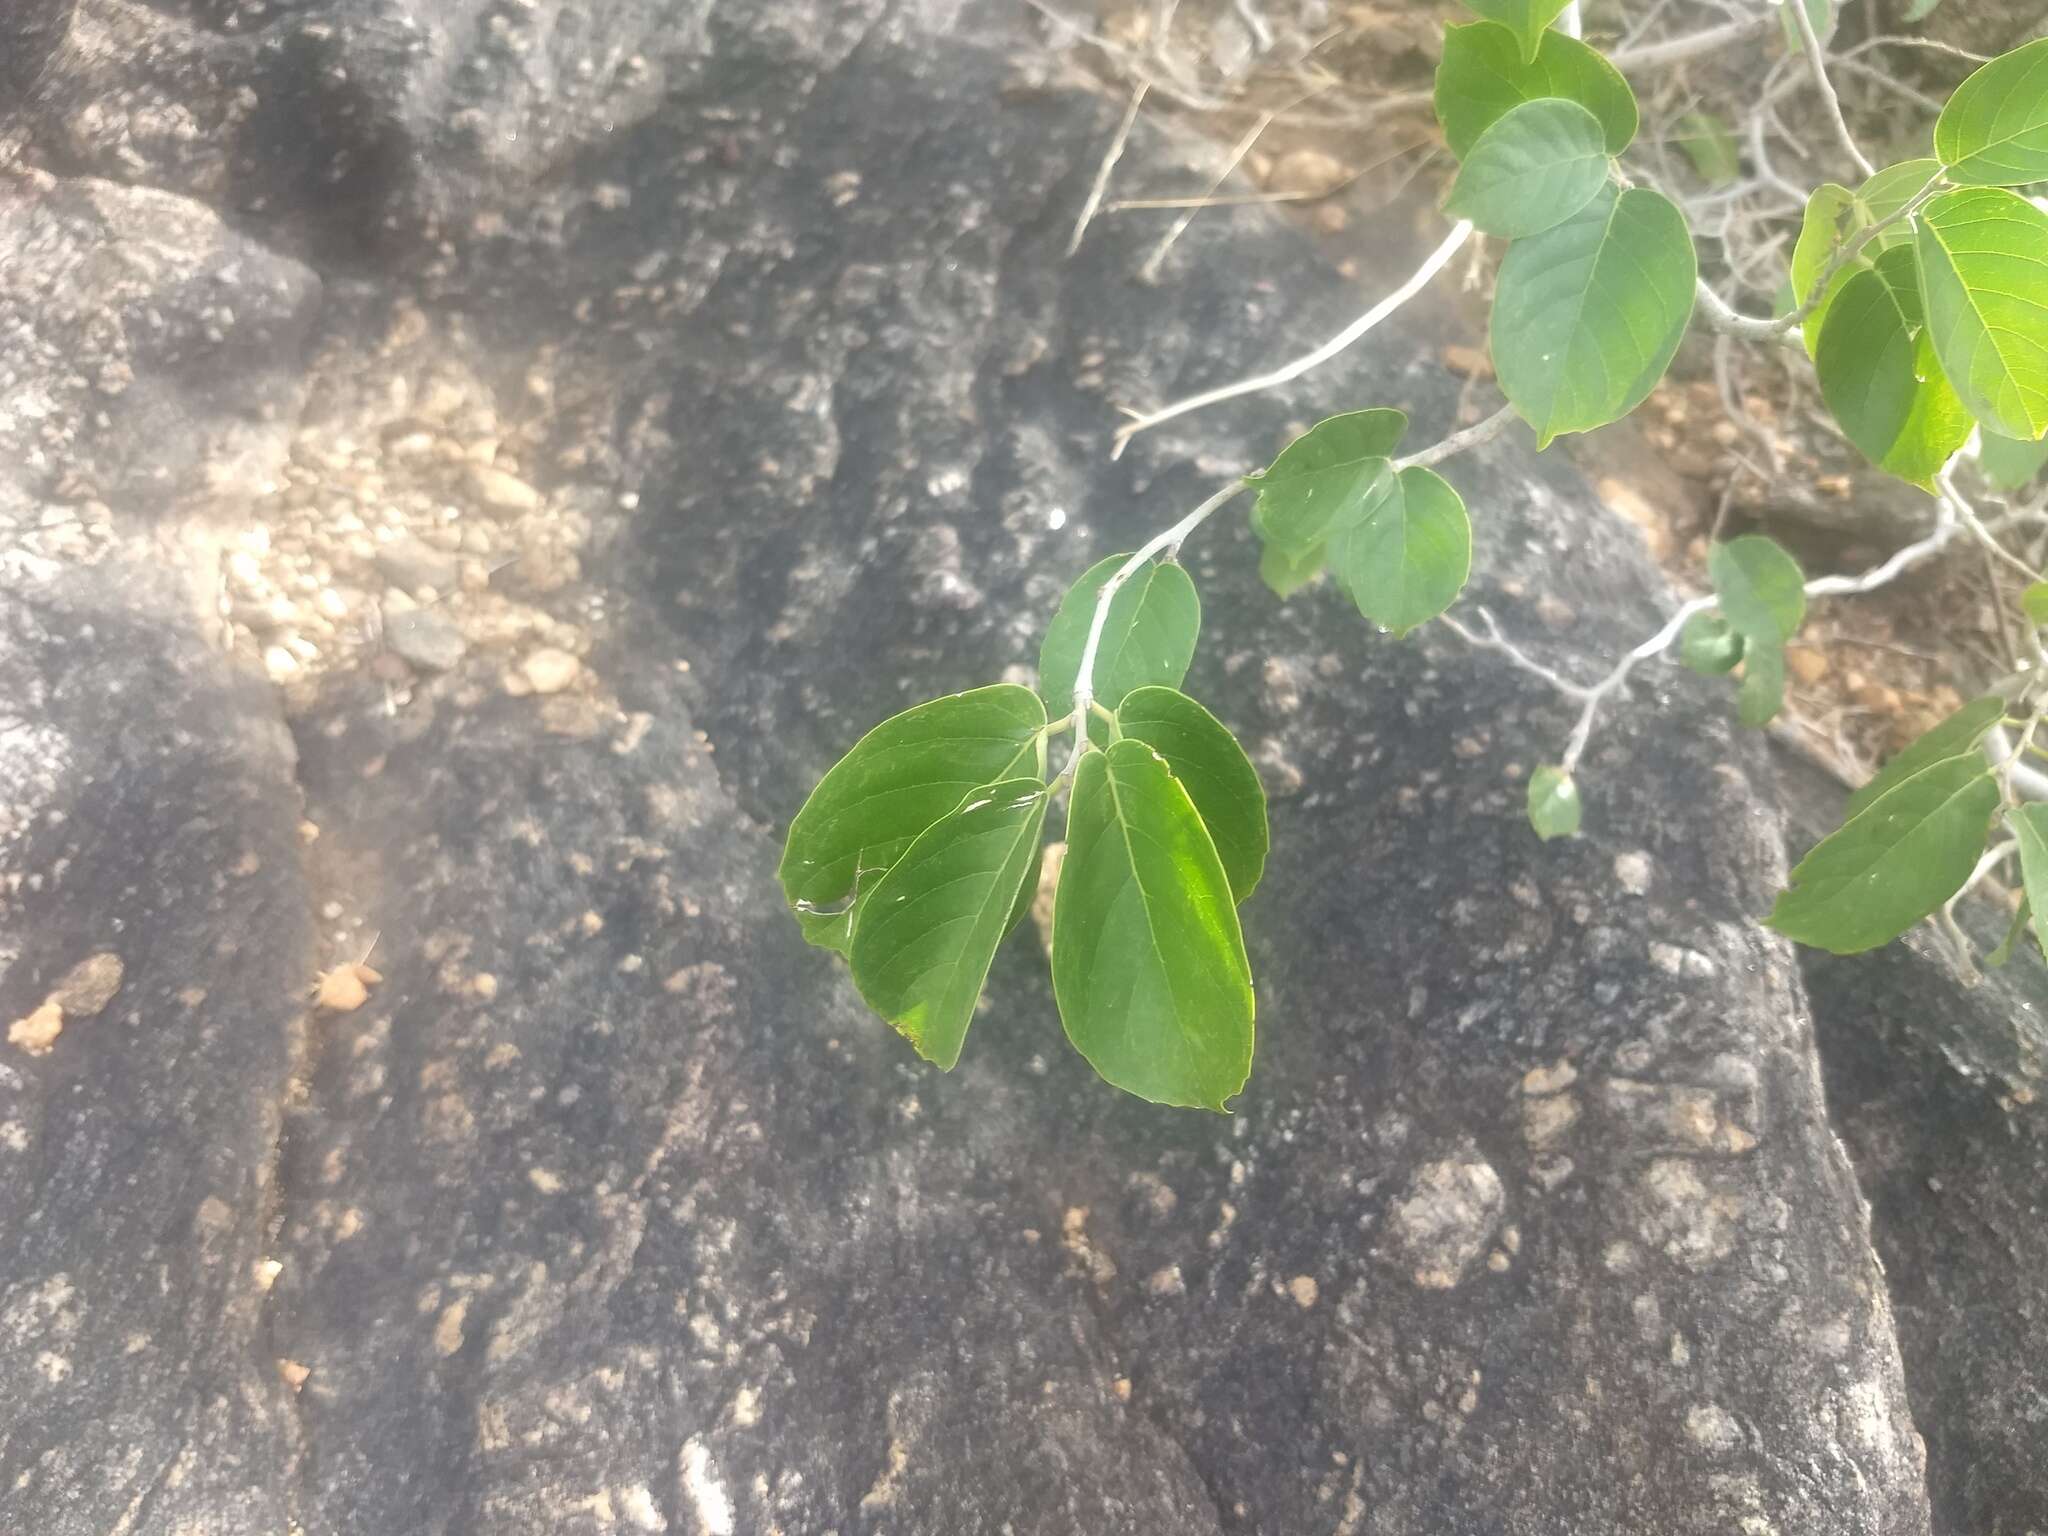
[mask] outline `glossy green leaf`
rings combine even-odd
[[[1055,900],[1051,967],[1056,998],[1068,1038],[1106,1081],[1151,1102],[1220,1110],[1248,1079],[1254,1042],[1254,1001],[1248,964],[1230,885],[1215,846],[1184,787],[1148,745],[1129,739],[1083,757],[1072,788],[1065,855]]]
[[[1489,126],[1519,103],[1556,96],[1583,105],[1603,124],[1607,153],[1618,156],[1635,137],[1640,117],[1634,95],[1620,73],[1595,49],[1555,31],[1544,32],[1533,62],[1525,62],[1513,31],[1494,22],[1446,27],[1442,59],[1435,78],[1434,107],[1452,153],[1462,160]]]
[[[1546,31],[1565,8],[1569,0],[1466,0],[1469,9],[1484,19],[1504,26],[1516,37],[1524,61],[1533,63]]]
[[[1907,246],[1880,251],[1871,263],[1872,269],[1884,283],[1909,330],[1917,331],[1925,326],[1924,306],[1919,289],[1917,254]]]
[[[1329,417],[1295,439],[1256,480],[1260,491],[1251,521],[1262,540],[1294,559],[1304,559],[1324,544],[1333,530],[1358,518],[1373,501],[1392,492],[1390,456],[1398,446],[1407,426],[1407,417],[1397,410],[1373,409]]]
[[[1367,618],[1401,636],[1447,610],[1470,575],[1471,528],[1463,501],[1448,483],[1426,468],[1411,466],[1393,478],[1391,493],[1376,497],[1359,518],[1338,528],[1330,538],[1329,555],[1332,570]]]
[[[1679,135],[1677,143],[1709,186],[1717,188],[1731,185],[1741,177],[1740,151],[1735,137],[1725,122],[1713,113],[1694,111],[1680,117],[1676,125]]]
[[[1096,701],[1113,710],[1131,689],[1147,685],[1176,686],[1184,679],[1196,647],[1200,626],[1200,601],[1190,576],[1177,562],[1151,562],[1140,568],[1113,596],[1090,680]],[[1129,560],[1129,555],[1113,555],[1090,568],[1066,594],[1047,631],[1039,654],[1040,691],[1058,713],[1070,709],[1080,662],[1102,587]]]
[[[895,716],[867,733],[820,781],[792,822],[778,875],[809,941],[844,952],[852,940],[854,903],[920,834],[959,805],[976,786],[1044,771],[1044,706],[1027,688],[1003,683],[937,699]]]
[[[1262,546],[1259,567],[1260,577],[1276,595],[1284,599],[1317,579],[1325,569],[1326,553],[1324,546],[1318,545],[1298,557],[1273,544],[1267,543]]]
[[[1936,360],[1934,343],[1926,332],[1915,333],[1883,271],[1868,268],[1851,273],[1830,306],[1814,360],[1823,398],[1852,443],[1878,468],[1925,488],[1969,436],[1973,423]],[[1886,263],[1907,254],[1903,250],[1884,254]]]
[[[1536,431],[1539,449],[1561,434],[1591,430],[1624,416],[1647,396],[1666,370],[1682,338],[1693,307],[1698,265],[1682,213],[1663,195],[1640,187],[1617,194],[1610,186],[1572,218],[1545,233],[1511,243],[1499,274],[1491,320],[1491,352],[1499,382],[1511,402]]]
[[[1544,764],[1531,777],[1527,798],[1527,813],[1531,826],[1543,841],[1574,835],[1581,825],[1582,805],[1574,780],[1560,767]]]
[[[849,950],[853,979],[863,998],[931,1062],[948,1071],[956,1063],[996,949],[1007,931],[1039,849],[1049,793],[1041,778],[1017,778],[977,787],[960,805],[917,836],[867,897]]]
[[[2030,582],[2022,593],[2021,602],[2022,608],[2029,621],[2037,626],[2048,626],[2048,582]]]
[[[1446,211],[1490,234],[1511,239],[1537,234],[1564,221],[1585,206],[1606,182],[1610,165],[1600,122],[1582,106],[1564,99],[1548,98],[1518,104],[1487,128],[1466,156],[1446,202]]]
[[[1967,409],[1984,425],[2008,437],[2032,442],[2048,431],[2048,213],[2004,188],[1971,187],[1945,193],[1929,202],[1914,220],[1928,332],[1943,370]]]
[[[1852,794],[1845,809],[1845,818],[1854,818],[1889,791],[1931,765],[1955,757],[1978,752],[1989,731],[2005,717],[2006,701],[1996,696],[1983,696],[1967,703],[1892,757],[1870,782]]]
[[[1783,706],[1787,679],[1784,646],[1746,640],[1741,683],[1738,692],[1738,718],[1743,725],[1752,729],[1761,729],[1775,717]]]
[[[1932,763],[1902,778],[1814,848],[1792,872],[1791,887],[1780,895],[1767,922],[1796,941],[1841,954],[1856,953],[1890,941],[1938,909],[1959,890],[1975,868],[2000,798],[1996,779],[1979,753],[1972,749]]]
[[[2048,805],[2033,803],[2008,810],[2006,819],[2018,842],[2026,907],[2034,914],[2033,927],[2037,941],[2048,952],[2048,940],[2043,939],[2044,932],[2048,932],[2048,912]]]
[[[1690,669],[1703,675],[1720,675],[1731,671],[1743,659],[1744,643],[1742,635],[1720,615],[1709,613],[1694,614],[1681,631],[1679,649],[1681,662]]]
[[[1159,754],[1186,791],[1210,835],[1236,900],[1242,903],[1258,885],[1266,857],[1269,837],[1265,798],[1259,775],[1235,737],[1197,701],[1173,689],[1146,688],[1132,691],[1118,711],[1118,725],[1126,738],[1142,742]]]
[[[1979,460],[1981,469],[1988,482],[1997,489],[2008,491],[2016,490],[2030,483],[2048,463],[2048,437],[2032,442],[2022,442],[1985,430],[1982,435]]]
[[[2048,38],[2041,38],[1982,65],[1955,90],[1935,123],[1935,151],[1957,183],[2011,187],[2048,179]]]
[[[1747,639],[1782,644],[1794,636],[1804,619],[1806,603],[1803,574],[1795,560],[1774,541],[1762,535],[1748,535],[1712,546],[1708,556],[1708,571],[1722,612],[1731,626]]]

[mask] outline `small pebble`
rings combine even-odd
[[[391,649],[411,665],[423,671],[444,672],[454,668],[467,652],[467,642],[455,624],[436,609],[418,609],[410,612],[386,615],[385,634]]]
[[[521,675],[534,693],[541,694],[557,693],[571,685],[580,674],[581,664],[575,656],[554,647],[543,647],[529,654],[521,665]]]

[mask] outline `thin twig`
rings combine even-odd
[[[1186,538],[1219,509],[1250,486],[1250,482],[1239,478],[1222,488],[1179,521],[1146,542],[1098,589],[1097,601],[1076,673],[1073,718],[1076,740],[1073,754],[1061,775],[1070,773],[1087,747],[1087,715],[1094,700],[1093,671],[1113,599],[1124,583],[1156,555],[1173,558]]]
[[[1838,96],[1827,72],[1823,45],[1818,37],[1804,0],[1780,0],[1790,9],[1808,61],[1812,78],[1841,145],[1865,178],[1875,175],[1877,168],[1862,152],[1846,122]]]
[[[1150,81],[1141,81],[1134,91],[1128,108],[1099,168],[1095,179],[1075,225],[1066,253],[1070,257],[1078,251],[1086,231],[1102,201],[1116,164],[1122,154],[1150,85]]]
[[[1404,468],[1432,466],[1456,454],[1489,442],[1498,436],[1519,417],[1514,406],[1506,405],[1481,421],[1452,433],[1437,443],[1414,454],[1394,461],[1393,466],[1397,471]]]
[[[1173,245],[1222,184],[1234,171],[1275,118],[1277,110],[1268,110],[1261,114],[1231,150],[1224,164],[1211,181],[1202,199],[1191,205],[1172,224],[1138,270],[1139,279],[1148,283],[1156,282],[1159,271]]]
[[[1472,235],[1474,226],[1462,220],[1402,285],[1331,339],[1315,349],[1271,371],[1197,394],[1148,413],[1136,413],[1113,437],[1112,457],[1120,457],[1132,436],[1188,413],[1283,384],[1308,372],[1342,352],[1414,297],[1451,259]]]

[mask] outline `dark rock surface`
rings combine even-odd
[[[1874,1235],[1888,1278],[1914,1414],[1928,1445],[1930,1493],[1939,1530],[2005,1536],[2048,1530],[2048,1348],[2048,1114],[2043,1079],[2048,1070],[2048,986],[2037,955],[2024,954],[1968,990],[1958,984],[1950,962],[1917,933],[1901,944],[1864,956],[1803,955],[1802,965],[1814,1010],[1831,1112],[1871,1204]],[[1810,842],[1838,808],[1839,794],[1807,787],[1795,770],[1793,826]],[[1985,949],[1996,943],[1998,925],[1989,912],[1978,914]]]
[[[311,920],[298,852],[291,743],[269,689],[239,676],[202,638],[181,597],[148,572],[108,565],[38,582],[10,573],[0,585],[0,1019],[11,1022],[0,1067],[0,1530],[46,1536],[202,1530],[222,1536],[277,1536],[292,1506],[293,1429],[289,1393],[261,1341],[261,1286],[274,1198],[271,1175],[311,962]]]
[[[119,512],[162,516],[201,500],[215,506],[247,495],[279,465],[303,389],[303,350],[319,310],[321,284],[311,271],[235,233],[199,203],[164,192],[90,180],[57,181],[34,173],[0,179],[0,516],[15,518],[43,502],[98,503]]]
[[[364,337],[325,354],[327,416],[383,388],[375,367],[458,328],[505,405],[473,437],[516,440],[520,520],[575,513],[590,536],[528,587],[579,640],[573,681],[533,698],[515,651],[556,629],[474,636],[441,676],[338,669],[294,716],[303,811],[289,802],[283,749],[241,744],[227,675],[168,614],[149,619],[161,681],[187,761],[226,751],[250,766],[162,784],[139,810],[34,833],[22,877],[105,894],[3,963],[5,1017],[27,1019],[81,961],[83,917],[121,912],[228,1010],[136,1038],[179,1053],[145,1089],[79,1074],[78,1103],[122,1091],[158,1108],[135,1140],[35,1141],[46,1186],[146,1153],[155,1226],[74,1216],[50,1242],[92,1246],[88,1275],[149,1277],[129,1305],[178,1309],[161,1376],[114,1360],[123,1333],[75,1326],[107,1368],[0,1400],[0,1529],[113,1530],[131,1505],[77,1479],[96,1434],[159,1473],[126,1529],[396,1533],[1222,1533],[1918,1536],[1931,1530],[1920,1448],[1864,1205],[1830,1124],[1794,961],[1753,923],[1784,867],[1769,768],[1715,687],[1650,668],[1588,755],[1589,835],[1543,848],[1522,821],[1522,784],[1570,727],[1566,710],[1488,652],[1378,638],[1328,589],[1279,605],[1258,584],[1243,516],[1219,518],[1187,551],[1208,611],[1191,689],[1248,740],[1274,792],[1274,857],[1245,918],[1260,1000],[1260,1061],[1233,1118],[1159,1110],[1114,1095],[1066,1046],[1029,936],[1006,949],[958,1072],[924,1069],[784,917],[772,873],[780,830],[818,773],[867,726],[916,699],[1026,668],[1064,585],[1271,453],[1291,422],[1366,403],[1409,407],[1419,443],[1449,429],[1458,392],[1421,310],[1294,390],[1178,424],[1107,460],[1112,403],[1160,400],[1292,354],[1348,319],[1360,299],[1264,211],[1213,209],[1192,225],[1158,289],[1129,280],[1150,229],[1105,219],[1072,263],[1062,250],[1118,109],[1011,64],[1023,34],[1007,3],[533,6],[510,17],[463,5],[408,19],[386,0],[190,6],[152,11],[213,58],[305,48],[326,103],[290,152],[394,145],[332,199],[348,223],[491,200],[428,264],[361,269],[329,317]],[[1661,582],[1564,461],[1511,438],[1449,467],[1479,526],[1474,596],[1548,661],[1587,677],[1661,618]],[[309,911],[326,960],[372,958],[366,999],[319,1014],[295,1078],[291,1025],[313,982]],[[109,698],[63,712],[22,683],[26,722],[106,754],[137,738]],[[1198,155],[1142,127],[1124,164],[1132,185],[1185,185]],[[41,1249],[1,1247],[8,1306],[65,1270]],[[24,1087],[93,1038],[67,1025],[46,1056],[0,1052]],[[221,887],[148,868],[235,838],[263,840],[212,856]],[[659,101],[627,90],[630,53],[658,33]],[[472,106],[490,132],[546,120],[527,149],[467,141]],[[585,92],[561,72],[580,47],[621,59]],[[30,612],[63,611],[66,577],[29,576]],[[282,876],[300,813],[318,829],[299,875]],[[76,654],[22,641],[24,680]],[[86,1379],[134,1416],[97,1429]],[[384,248],[374,232],[321,258],[353,263]]]

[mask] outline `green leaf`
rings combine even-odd
[[[2031,442],[2048,432],[2048,214],[2017,194],[2001,188],[1971,187],[1945,193],[1928,203],[1915,220],[1922,290],[1934,352],[1964,405],[1982,424],[2009,437]]]
[[[1792,886],[1780,895],[1767,923],[1796,941],[1841,954],[1858,953],[1889,941],[1938,909],[1960,889],[1975,868],[2000,799],[1997,781],[1980,754],[1970,750],[1929,764],[1895,783],[1816,847],[1792,870]]]
[[[1739,148],[1733,134],[1724,121],[1714,114],[1693,110],[1677,120],[1678,146],[1692,161],[1696,169],[1709,186],[1717,188],[1730,185],[1739,179],[1741,169]]]
[[[1751,642],[1781,646],[1797,632],[1805,615],[1804,576],[1795,560],[1774,541],[1762,535],[1749,535],[1712,546],[1708,556],[1708,570],[1722,612],[1731,626]]]
[[[1056,998],[1068,1038],[1106,1081],[1151,1102],[1220,1110],[1248,1079],[1254,1040],[1254,1002],[1249,968],[1227,875],[1186,789],[1147,744],[1127,740],[1084,756],[1076,773],[1068,816],[1067,847],[1055,900],[1051,967]]]
[[[1523,61],[1533,63],[1546,30],[1566,7],[1568,0],[1466,0],[1468,7],[1482,18],[1506,27],[1516,37]]]
[[[2048,462],[2048,438],[2033,442],[2021,442],[1986,430],[1982,433],[1979,460],[1980,468],[1986,479],[1995,488],[2006,491],[2017,490],[2031,482]]]
[[[1854,818],[1907,779],[1934,764],[1955,757],[1977,753],[1988,732],[2004,718],[2007,706],[2003,699],[1992,694],[1972,700],[1925,733],[1888,761],[1869,783],[1853,793],[1846,805],[1845,818]]]
[[[1900,162],[1877,172],[1854,191],[1833,183],[1824,184],[1811,195],[1791,263],[1792,285],[1803,301],[1849,241],[1892,216],[1913,199],[1942,168],[1931,158]],[[1878,230],[1829,281],[1825,293],[1801,324],[1809,357],[1815,356],[1827,311],[1853,274],[1871,266],[1880,253],[1913,246],[1911,223],[1902,220]]]
[[[1580,827],[1582,806],[1574,781],[1560,766],[1544,765],[1537,769],[1530,779],[1527,800],[1527,813],[1531,826],[1543,841],[1574,835]]]
[[[1835,0],[1804,0],[1808,17],[1812,24],[1817,38],[1824,43],[1830,39],[1835,23]],[[1796,0],[1781,0],[1780,19],[1788,46],[1796,53],[1803,50],[1804,43],[1789,5]]]
[[[1731,671],[1743,659],[1744,643],[1742,635],[1723,617],[1709,613],[1694,614],[1682,630],[1679,645],[1680,659],[1687,668],[1703,675],[1720,675]]]
[[[1463,501],[1448,483],[1426,468],[1411,466],[1392,479],[1392,492],[1374,499],[1359,518],[1342,526],[1332,535],[1329,547],[1331,567],[1365,617],[1401,636],[1445,611],[1463,587],[1471,566],[1471,529]]]
[[[2041,938],[2048,924],[2039,914],[2048,913],[2048,805],[2034,803],[2010,809],[2006,818],[2018,842],[2026,906],[2034,916],[2032,920],[2036,939],[2048,952],[2048,941]]]
[[[2023,591],[2021,601],[2023,610],[2030,621],[2037,626],[2048,626],[2048,582],[2031,582]]]
[[[1329,417],[1295,439],[1257,479],[1259,494],[1252,518],[1255,531],[1270,546],[1277,547],[1292,559],[1301,560],[1323,545],[1332,530],[1358,518],[1372,501],[1391,492],[1389,455],[1397,448],[1407,426],[1407,417],[1397,410],[1373,409]]]
[[[1821,332],[1814,360],[1823,398],[1852,443],[1880,469],[1925,489],[1970,434],[1973,423],[1936,360],[1934,343],[1926,331],[1915,334],[1884,269],[1869,268],[1854,272],[1836,294]],[[1903,250],[1879,258],[1890,268]]]
[[[996,950],[1008,929],[1038,851],[1049,795],[1042,779],[1016,778],[982,786],[915,839],[866,898],[850,951],[853,980],[864,999],[912,1044],[921,1056],[948,1071],[955,1065]]]
[[[1044,771],[1045,707],[1027,688],[1000,684],[933,700],[898,715],[871,730],[822,778],[792,822],[777,875],[809,941],[844,952],[853,938],[855,897],[870,895],[874,878],[893,864],[914,839],[961,803],[976,786]]]
[[[1091,678],[1095,700],[1113,710],[1132,688],[1149,685],[1176,686],[1184,679],[1195,650],[1200,628],[1200,600],[1190,577],[1178,563],[1152,562],[1141,568],[1113,595]],[[1102,586],[1131,558],[1127,555],[1113,555],[1090,568],[1067,593],[1046,632],[1039,659],[1040,691],[1057,712],[1070,708],[1079,666]]]
[[[1537,234],[1558,224],[1585,206],[1606,182],[1610,165],[1600,122],[1582,106],[1568,100],[1549,98],[1518,104],[1487,128],[1470,150],[1447,198],[1446,211],[1493,235],[1511,239]]]
[[[1783,705],[1787,685],[1784,646],[1745,641],[1743,675],[1738,694],[1738,720],[1750,729],[1761,729],[1775,717]]]
[[[1539,449],[1561,434],[1590,430],[1624,416],[1649,395],[1674,356],[1693,309],[1697,261],[1682,213],[1663,195],[1641,187],[1618,193],[1607,187],[1584,209],[1557,227],[1510,245],[1499,274],[1490,328],[1492,359],[1503,391],[1537,433]]]
[[[1816,188],[1808,200],[1801,229],[1790,262],[1792,287],[1801,304],[1820,282],[1821,276],[1847,242],[1863,227],[1855,194],[1839,184],[1825,183]],[[1824,317],[1845,284],[1866,262],[1859,256],[1832,277],[1823,295],[1802,322],[1802,332],[1810,358],[1816,355]]]
[[[1275,544],[1267,543],[1262,546],[1259,568],[1261,578],[1276,595],[1284,599],[1319,577],[1325,568],[1326,550],[1321,544],[1299,556],[1292,555]]]
[[[1954,181],[1973,185],[2016,186],[2048,179],[2048,39],[2043,37],[1985,63],[1957,87],[1938,118],[1934,132],[1935,150]]]
[[[1128,695],[1117,714],[1123,736],[1145,743],[1163,758],[1174,777],[1182,784],[1212,839],[1236,901],[1243,902],[1258,885],[1267,853],[1269,836],[1265,798],[1258,774],[1235,737],[1199,703],[1181,692],[1164,688],[1143,688]]]
[[[1634,95],[1620,73],[1595,49],[1553,30],[1543,33],[1533,62],[1525,62],[1515,33],[1491,21],[1445,28],[1442,60],[1435,79],[1434,106],[1452,154],[1462,160],[1488,127],[1519,103],[1557,96],[1583,105],[1603,124],[1607,153],[1618,156],[1635,137],[1640,119]]]

